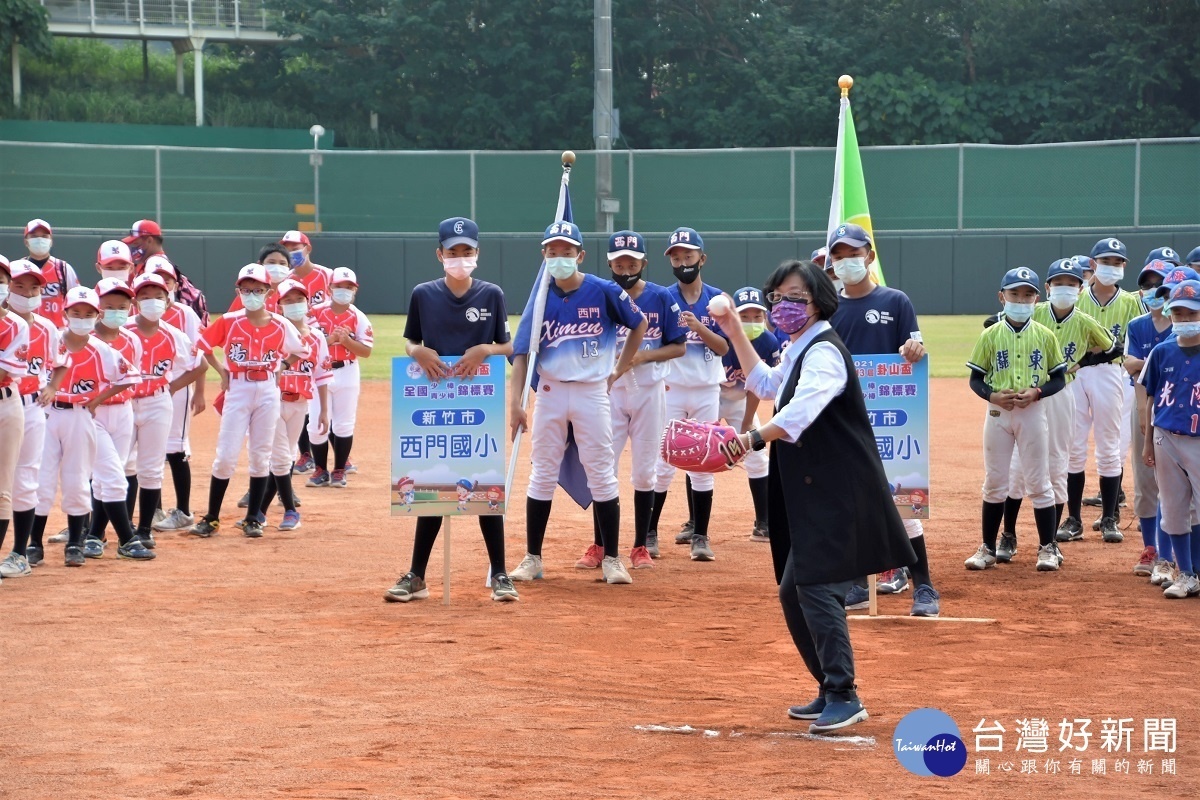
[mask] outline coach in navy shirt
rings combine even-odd
[[[869,271],[875,259],[871,237],[861,226],[845,223],[838,226],[827,242],[827,268],[831,268],[842,285],[837,310],[829,322],[852,354],[863,355],[900,353],[908,362],[917,362],[926,355],[916,315],[910,300],[903,292],[876,284]],[[937,616],[940,612],[940,597],[932,583],[921,520],[912,519],[903,521],[918,560],[910,569],[915,587],[911,616]],[[908,579],[903,569],[889,571],[881,576],[879,588],[882,593],[899,593],[908,587]],[[865,579],[861,579],[851,589],[845,602],[848,609],[868,607],[868,596]]]

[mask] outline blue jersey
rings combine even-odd
[[[607,379],[616,364],[617,325],[633,328],[642,323],[643,316],[627,293],[613,282],[590,274],[583,274],[583,283],[576,290],[566,293],[555,283],[550,284],[547,294],[537,361],[537,373],[553,380],[567,382],[589,382]],[[532,321],[532,307],[528,307],[522,315],[514,345],[514,355],[528,354]],[[535,376],[530,376],[531,382],[536,382]]]
[[[414,288],[410,300],[404,334],[406,339],[424,344],[442,356],[461,356],[471,347],[481,344],[506,343],[510,337],[504,294],[500,287],[475,278],[463,297],[456,297],[447,286],[445,278],[419,284]]]
[[[1154,347],[1173,336],[1173,330],[1170,324],[1161,332],[1156,329],[1151,314],[1147,313],[1130,321],[1126,327],[1125,355],[1144,361]],[[1132,385],[1135,381],[1131,375],[1130,381]]]
[[[909,339],[922,340],[915,312],[910,300],[903,292],[884,286],[877,286],[868,294],[859,298],[840,296],[837,310],[830,320],[830,324],[852,354],[896,354]]]
[[[778,329],[768,332],[773,334],[776,338],[779,344],[780,354],[789,347],[792,342],[791,336]]]
[[[779,341],[771,331],[765,331],[751,342],[760,359],[770,368],[779,365],[781,352]],[[722,383],[722,387],[745,391],[745,375],[734,348],[732,346],[722,359],[722,363],[725,373],[725,379]]]
[[[647,326],[640,349],[645,350],[658,349],[665,345],[684,341],[688,330],[679,324],[679,309],[665,287],[645,281],[643,290],[634,303],[647,319]],[[631,389],[635,385],[648,386],[665,378],[670,370],[670,361],[658,361],[637,365],[617,382]],[[617,353],[618,359],[624,347],[630,329],[624,326],[618,326]]]
[[[1153,404],[1153,426],[1177,434],[1188,436],[1200,436],[1200,347],[1182,348],[1175,339],[1170,339],[1154,347],[1147,358],[1140,380]]]
[[[672,361],[668,382],[671,386],[690,387],[717,386],[725,379],[721,361],[694,331],[681,324],[686,333],[686,349],[684,355]],[[690,311],[708,328],[724,337],[715,320],[709,314],[707,308],[712,298],[722,294],[721,289],[702,283],[700,296],[695,304],[688,303],[681,295],[679,283],[668,286],[669,296],[680,313]]]

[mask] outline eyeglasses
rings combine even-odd
[[[811,295],[800,293],[790,293],[786,295],[782,295],[777,292],[770,292],[765,296],[770,303],[775,304],[785,300],[794,303],[799,303],[808,304],[812,302]]]
[[[266,289],[238,289],[239,293],[244,296],[261,296],[266,294]]]

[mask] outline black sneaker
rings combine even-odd
[[[244,509],[248,507],[249,503],[249,491],[239,499],[237,503],[237,507]]]
[[[1101,520],[1100,531],[1104,542],[1109,543],[1119,543],[1123,541],[1123,533],[1118,529],[1116,517],[1106,517]]]
[[[84,565],[85,561],[85,557],[82,548],[78,546],[67,546],[64,553],[65,565],[69,567],[80,567]]]
[[[1102,498],[1098,495],[1094,496],[1086,497],[1082,500],[1083,505],[1091,507],[1098,507],[1102,506]]]
[[[1015,555],[1017,551],[1017,538],[1015,533],[1005,532],[1001,536],[996,552],[996,561],[1004,563],[1009,563]]]
[[[140,539],[136,537],[124,545],[119,546],[117,552],[118,558],[136,560],[152,560],[157,557],[154,552],[145,547]]]
[[[1062,523],[1058,529],[1055,537],[1056,541],[1061,542],[1077,541],[1082,540],[1084,536],[1081,522],[1078,518],[1068,516]]]
[[[151,550],[155,549],[156,543],[152,531],[148,529],[140,529],[136,532],[135,536],[141,543],[144,548]]]
[[[208,538],[218,533],[220,525],[219,520],[210,520],[203,518],[186,531],[188,534],[204,538]]]
[[[261,538],[263,534],[263,527],[261,523],[256,520],[250,520],[245,522],[242,528],[244,536],[248,538]]]
[[[658,542],[658,532],[652,529],[648,531],[645,546],[649,554],[653,558],[658,558],[660,554]]]
[[[44,559],[44,548],[30,545],[26,549],[26,559],[31,567],[40,565]]]
[[[87,558],[98,559],[102,557],[105,548],[106,542],[97,538],[89,537],[85,539],[82,549],[83,555]]]

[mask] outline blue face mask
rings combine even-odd
[[[1194,322],[1173,322],[1173,331],[1177,338],[1193,337],[1200,336],[1200,321]]]
[[[292,268],[299,268],[306,262],[306,255],[302,248],[296,251],[290,252],[289,259]]]
[[[1142,299],[1144,304],[1148,309],[1155,310],[1161,309],[1165,305],[1166,297],[1159,297],[1155,296],[1156,289],[1151,289],[1143,293]]]
[[[552,277],[556,279],[566,279],[571,277],[577,270],[577,263],[574,257],[554,257],[546,258],[546,264],[547,270]]]
[[[1017,303],[1006,301],[1004,307],[1004,313],[1006,317],[1014,322],[1021,323],[1025,323],[1031,318],[1034,308],[1034,304]]]

